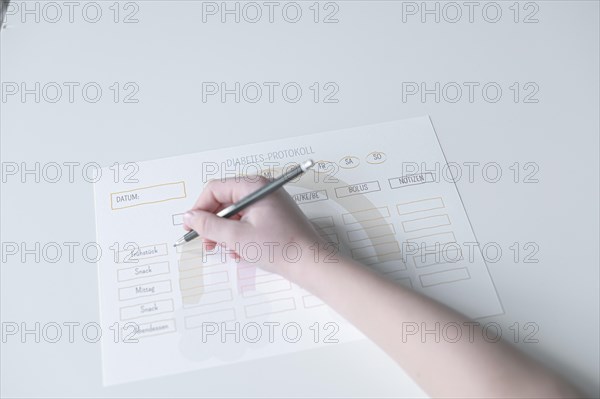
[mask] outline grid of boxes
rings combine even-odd
[[[185,328],[190,329],[201,327],[204,322],[225,322],[238,320],[241,315],[249,319],[295,310],[296,306],[291,283],[283,277],[264,270],[251,263],[230,264],[222,251],[205,251],[201,240],[195,240],[177,249],[180,253],[179,268],[179,283],[185,315],[184,320]],[[238,298],[242,301],[234,301],[235,291],[237,290]],[[269,300],[264,300],[268,296]]]
[[[405,242],[403,246],[407,254],[407,258],[412,267],[416,270],[420,284],[424,288],[447,283],[470,279],[468,268],[460,266],[463,256],[462,249],[456,241],[456,236],[452,229],[452,224],[442,197],[434,197],[401,203],[396,206],[402,228],[402,234]]]
[[[168,249],[166,242],[137,248],[134,248],[119,252],[117,265],[118,299],[122,305],[119,310],[120,320],[124,322],[134,322],[138,328],[134,338],[139,339],[155,335],[172,333],[176,332],[176,322],[172,316],[174,311],[174,301],[170,298],[173,288],[170,278],[170,264],[167,259]]]

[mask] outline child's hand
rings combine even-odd
[[[325,245],[313,226],[289,195],[281,188],[246,208],[239,214],[227,220],[214,215],[219,211],[255,191],[268,182],[266,178],[257,178],[252,181],[247,178],[240,179],[214,180],[209,182],[197,200],[192,210],[184,214],[184,225],[187,230],[194,229],[203,240],[208,250],[214,249],[215,245],[224,245],[227,251],[235,251],[234,255],[292,280],[296,280],[294,271],[309,263],[315,263],[314,259],[319,256],[317,251]]]

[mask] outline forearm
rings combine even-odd
[[[359,329],[393,358],[431,396],[486,397],[551,397],[578,396],[569,386],[504,342],[491,343],[484,340],[481,329],[460,314],[424,296],[386,280],[359,263],[340,257],[338,263],[306,263],[296,274],[295,278],[299,284],[319,297]],[[441,339],[437,342],[435,334],[406,336],[407,325],[433,330],[437,324],[441,326],[451,325],[455,328],[460,328],[460,338],[453,337],[452,341]]]
[[[465,324],[467,320],[459,314],[436,302],[409,290],[400,287],[378,276],[364,266],[344,258],[336,258],[338,262],[327,262],[327,253],[314,259],[313,254],[319,255],[322,242],[315,229],[289,195],[283,189],[258,202],[241,214],[238,221],[218,217],[213,213],[236,202],[269,182],[265,178],[255,182],[229,180],[215,180],[207,184],[191,211],[184,213],[185,228],[197,231],[209,245],[223,244],[234,249],[237,244],[251,242],[299,244],[307,250],[299,252],[301,260],[292,263],[284,256],[264,256],[261,263],[267,270],[279,273],[316,294],[382,348],[406,370],[431,396],[479,397],[526,396],[544,398],[573,395],[573,391],[557,378],[504,343],[489,343],[484,340],[481,329]],[[461,336],[454,342],[438,341],[430,335],[403,336],[407,323],[420,328],[435,329],[437,324],[447,326],[450,322],[462,327]],[[271,254],[269,249],[260,253]]]

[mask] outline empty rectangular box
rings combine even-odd
[[[358,260],[375,256],[387,255],[393,253],[400,253],[400,248],[398,242],[394,241],[390,242],[361,248],[352,249],[351,252],[353,258]]]
[[[180,214],[173,214],[172,217],[172,221],[173,225],[177,226],[178,225],[183,225],[183,213],[178,213]]]
[[[195,264],[188,262],[183,262],[185,263],[180,263],[179,274],[180,279],[183,279],[193,277],[197,277],[205,273],[210,273],[222,271],[227,271],[227,264],[216,264],[204,265],[199,262]]]
[[[335,233],[329,233],[320,235],[329,243],[339,244],[340,243],[338,235]]]
[[[222,271],[218,272],[210,273],[206,273],[193,277],[180,279],[180,289],[185,290],[196,287],[200,287],[213,285],[226,283],[229,282],[229,276],[227,271]]]
[[[256,283],[253,287],[248,285],[241,286],[242,296],[247,298],[256,296],[264,294],[267,294],[291,290],[292,287],[290,282],[285,279],[279,279],[275,280]]]
[[[405,232],[412,232],[422,230],[435,228],[440,227],[451,225],[448,215],[438,215],[415,219],[404,221],[402,223],[403,228]]]
[[[343,214],[342,217],[345,224],[349,224],[366,221],[384,218],[390,216],[389,208],[387,206],[369,209]]]
[[[455,236],[453,232],[445,232],[439,233],[426,235],[415,237],[410,237],[406,239],[406,248],[409,249],[413,248],[413,246],[417,248],[429,248],[442,247],[447,244],[456,242]]]
[[[406,265],[402,259],[400,254],[392,254],[395,255],[395,259],[389,259],[385,260],[377,259],[377,262],[371,264],[373,269],[383,274],[387,274],[396,272],[406,270]],[[382,257],[384,258],[392,255],[387,255]],[[369,262],[372,259],[368,259]]]
[[[235,309],[225,309],[223,310],[214,311],[210,312],[200,313],[188,316],[184,319],[186,329],[191,329],[198,328],[202,327],[203,323],[219,323],[233,321],[236,319]]]
[[[310,219],[310,220],[315,226],[316,227],[322,229],[332,227],[334,227],[334,222],[333,217],[329,216],[324,216],[326,217],[319,217]]]
[[[414,264],[417,268],[430,266],[438,264],[453,263],[463,260],[462,251],[460,247],[456,246],[453,246],[449,248],[443,248],[437,252],[433,252],[425,251],[418,254],[412,256]]]
[[[384,262],[398,262],[398,267],[405,267],[402,257],[401,251],[397,252],[394,252],[366,258],[361,259],[361,262],[367,265],[377,265]]]
[[[263,302],[251,305],[245,306],[246,317],[250,318],[253,317],[257,317],[266,315],[271,314],[294,310],[296,309],[295,301],[294,298],[285,298],[276,300]]]
[[[457,269],[452,269],[433,273],[425,274],[419,276],[421,283],[423,287],[435,286],[436,285],[454,282],[462,280],[467,280],[471,277],[467,269],[468,268],[459,268]]]
[[[203,306],[212,305],[220,303],[232,301],[233,299],[233,294],[231,289],[221,289],[217,290],[199,293],[195,293],[189,292],[192,294],[188,296],[187,292],[182,292],[182,298],[184,307],[188,307]]]
[[[348,238],[350,242],[353,242],[367,239],[380,237],[388,235],[395,235],[395,230],[393,224],[383,224],[381,225],[368,227],[364,229],[351,230],[347,232]]]
[[[434,197],[436,198],[431,198],[420,200],[397,204],[398,215],[403,215],[432,210],[444,208],[445,206],[443,201],[441,197]]]

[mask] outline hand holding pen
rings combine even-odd
[[[300,175],[304,173],[314,165],[313,160],[308,160],[277,178],[233,204],[225,208],[215,215],[222,218],[228,218],[241,212],[242,210],[280,188],[287,183]],[[173,244],[176,247],[190,241],[198,237],[200,235],[195,230],[191,230]]]

